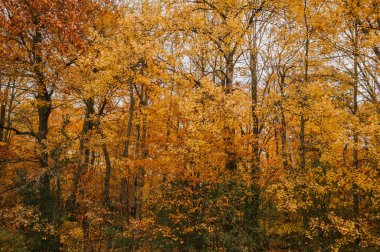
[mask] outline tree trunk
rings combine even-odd
[[[354,29],[353,45],[354,49],[354,69],[353,98],[353,109],[352,113],[355,118],[358,113],[358,90],[359,82],[358,63],[359,65],[358,58],[358,22],[355,20]],[[359,215],[359,188],[356,182],[352,185],[353,197],[353,209],[355,224],[355,228],[359,231],[359,225],[358,221]],[[353,154],[353,168],[355,172],[359,167],[359,159],[358,155],[359,141],[359,134],[356,128],[354,128],[354,132],[353,137],[354,141]],[[359,251],[360,243],[360,236],[355,241],[355,251]]]
[[[129,115],[127,129],[126,135],[126,139],[124,147],[122,156],[126,159],[129,155],[129,149],[131,132],[132,132],[134,107],[135,105],[134,94],[132,85],[130,85],[130,100]]]
[[[41,48],[40,48],[42,41],[42,34],[37,28],[32,40],[34,45],[32,54],[34,65],[33,69],[36,82],[37,93],[36,97],[38,114],[38,129],[37,138],[39,146],[39,162],[42,169],[42,173],[40,181],[40,211],[50,219],[52,216],[52,196],[50,190],[50,175],[48,169],[48,152],[46,143],[48,132],[48,121],[52,110],[51,101],[51,94],[47,89],[45,81],[45,76],[43,72],[43,65]]]
[[[110,191],[110,187],[111,169],[111,163],[108,150],[106,145],[104,142],[102,145],[102,149],[104,157],[106,164],[106,172],[104,182],[104,204],[109,208],[111,208]]]
[[[147,118],[146,111],[143,110],[147,105],[148,96],[147,95],[147,91],[146,87],[142,86],[141,89],[141,93],[138,94],[140,100],[139,103],[139,114],[142,118],[142,125],[140,125],[140,121],[136,126],[136,139],[135,154],[136,158],[143,160],[147,157],[146,143],[147,125]],[[133,196],[134,194],[133,201],[133,205],[131,213],[136,218],[140,220],[142,216],[143,188],[144,184],[145,169],[141,166],[139,166],[137,171],[135,171],[133,176],[134,182],[133,180],[134,189]]]
[[[0,94],[1,98],[0,105],[0,142],[4,142],[5,138],[6,139],[4,130],[6,114],[6,108],[8,101],[10,82],[9,80],[6,87],[5,88],[3,92],[1,89],[1,81],[0,84]]]
[[[282,161],[284,169],[287,169],[289,164],[288,160],[287,145],[287,129],[285,113],[283,105],[283,100],[285,96],[283,90],[285,82],[285,73],[282,73],[280,77],[280,87],[281,99],[282,99],[280,103],[280,117],[281,129],[280,133],[281,137],[281,151]]]
[[[121,206],[121,214],[123,219],[126,219],[128,225],[129,223],[130,210],[129,193],[129,180],[128,178],[124,176],[121,180],[121,192],[120,196]],[[126,139],[122,155],[122,157],[127,158],[129,157],[129,153],[130,139],[132,131],[133,121],[134,108],[135,104],[133,88],[132,84],[129,85],[130,95],[130,100],[129,115],[126,135]],[[130,174],[130,169],[128,166],[128,173],[127,175],[129,178]]]
[[[139,188],[139,181],[138,172],[134,171],[133,174],[133,194],[132,201],[131,216],[136,219],[138,217],[137,212],[137,208],[140,203],[139,202],[139,192],[138,194]],[[138,159],[139,157],[140,141],[140,137],[141,131],[139,123],[137,123],[136,128],[136,140],[135,149],[135,158]]]
[[[305,179],[306,173],[306,154],[305,131],[306,123],[305,110],[307,99],[306,95],[300,87],[300,106],[301,110],[300,123],[300,129],[299,138],[300,144],[299,148],[300,170],[303,177],[303,180],[301,188],[302,199],[306,204],[306,192],[302,190],[306,190],[307,186]],[[304,67],[304,80],[303,85],[307,86],[309,82],[309,54],[310,38],[310,34],[309,21],[307,15],[307,1],[309,0],[304,0],[304,13],[305,35],[305,44]],[[305,209],[302,210],[303,224],[303,228],[305,233],[309,227],[309,222],[308,211],[305,205]],[[304,234],[302,238],[302,246],[304,251],[309,251],[308,240],[306,234]]]
[[[233,143],[233,138],[235,133],[233,129],[226,125],[224,130],[225,138],[225,145],[227,158],[225,168],[229,170],[234,171],[237,169],[237,159],[235,151],[232,149],[234,148]],[[232,92],[233,88],[233,84],[234,64],[234,52],[229,52],[225,57],[226,64],[225,69],[224,86],[224,90],[226,94],[230,94]]]
[[[94,106],[94,98],[89,98],[84,100],[86,107],[84,122],[81,134],[79,147],[81,155],[83,156],[83,159],[78,166],[75,172],[74,177],[72,183],[72,192],[68,207],[70,211],[75,211],[76,205],[76,196],[78,188],[81,175],[83,174],[89,163],[90,156],[89,139],[88,133],[93,129],[94,125],[94,117],[95,113]]]
[[[10,87],[11,89],[8,106],[7,117],[7,125],[8,129],[5,132],[4,138],[7,143],[11,142],[10,141],[10,132],[9,128],[11,128],[12,124],[11,117],[13,109],[13,103],[16,95],[15,82],[16,81],[12,80],[12,86]]]
[[[259,220],[260,198],[260,187],[258,183],[259,178],[260,174],[260,158],[259,137],[260,133],[259,124],[259,118],[257,110],[258,104],[258,76],[257,69],[258,59],[256,29],[255,22],[253,25],[253,30],[251,39],[250,58],[251,85],[251,113],[253,125],[252,126],[252,159],[251,175],[252,177],[252,196],[250,209],[251,213],[251,220],[252,236],[255,237],[255,241],[260,247],[259,228]]]

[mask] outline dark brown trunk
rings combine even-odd
[[[129,224],[129,207],[130,209],[129,202],[129,189],[128,191],[129,184],[126,176],[121,179],[121,191],[120,195],[121,209],[121,217],[127,221],[127,224]]]
[[[91,245],[89,241],[89,230],[90,226],[86,216],[84,216],[84,218],[82,222],[83,236],[83,252],[92,251],[90,248],[91,248]]]
[[[141,220],[143,216],[142,215],[143,192],[145,172],[145,168],[143,167],[139,167],[139,171],[138,178],[139,176],[138,195],[138,199],[139,199],[136,206],[136,212],[137,218]],[[147,116],[145,111],[142,111],[142,121],[141,142],[141,159],[145,160],[148,154],[146,147],[147,126]],[[143,106],[145,107],[146,103],[144,102]]]
[[[285,97],[284,93],[283,88],[285,84],[285,74],[280,75],[280,87],[281,99],[279,109],[280,107],[280,117],[281,129],[280,133],[281,137],[281,151],[283,167],[286,169],[288,168],[289,162],[287,150],[287,129],[285,113],[283,106],[283,100]]]
[[[138,219],[137,209],[140,204],[139,199],[139,180],[138,172],[135,171],[133,174],[133,194],[132,201],[131,216],[136,219],[137,217]],[[135,154],[135,158],[138,159],[139,159],[140,140],[140,136],[141,132],[139,122],[136,126],[136,135]]]
[[[257,71],[258,59],[258,51],[256,40],[257,40],[256,33],[256,25],[254,22],[253,26],[253,30],[251,39],[250,60],[251,84],[251,103],[252,129],[252,144],[251,142],[252,150],[252,164],[251,168],[252,184],[252,197],[250,210],[251,212],[251,220],[252,236],[255,237],[256,242],[259,246],[260,242],[258,229],[259,225],[260,194],[260,187],[258,182],[260,175],[260,156],[259,139],[260,135],[259,122],[259,118],[257,110],[258,106],[258,75]]]
[[[226,125],[224,130],[225,138],[225,145],[227,158],[225,168],[229,170],[234,171],[237,169],[237,157],[235,152],[233,148],[234,148],[233,143],[233,138],[235,133],[234,130],[227,126]],[[225,67],[225,74],[223,82],[224,88],[225,93],[228,94],[232,93],[233,89],[233,85],[234,63],[234,52],[229,52],[225,57],[226,64]]]
[[[352,114],[356,117],[358,113],[358,92],[359,82],[358,63],[359,65],[358,58],[358,23],[359,22],[355,21],[354,28],[353,44],[354,50],[354,72],[353,95],[353,109]],[[353,197],[353,210],[355,222],[355,228],[359,231],[359,225],[358,221],[359,215],[359,188],[356,182],[352,185]],[[354,128],[354,132],[353,136],[354,140],[353,155],[353,169],[356,170],[359,168],[359,155],[358,151],[359,145],[359,134],[356,128]],[[360,238],[355,239],[355,251],[359,251],[360,243]]]
[[[7,117],[7,125],[8,129],[5,132],[4,138],[6,142],[10,143],[10,132],[9,127],[10,129],[12,125],[11,118],[11,117],[13,109],[13,104],[16,94],[15,83],[14,79],[11,84],[10,90],[10,94],[8,106]]]
[[[141,90],[138,94],[140,100],[139,103],[139,115],[142,119],[141,123],[139,122],[136,126],[136,134],[135,157],[138,159],[145,159],[148,155],[146,147],[147,123],[147,115],[145,109],[148,99],[147,88],[142,85]],[[131,211],[131,215],[140,220],[142,216],[143,188],[144,184],[145,169],[140,165],[137,170],[133,175],[133,206]]]
[[[89,164],[90,154],[90,149],[88,145],[89,143],[89,132],[93,129],[94,125],[94,119],[95,113],[94,106],[94,102],[93,98],[89,98],[84,101],[86,108],[84,122],[81,134],[79,146],[80,152],[83,158],[77,168],[75,172],[74,177],[72,183],[72,193],[69,204],[68,206],[70,210],[74,211],[76,207],[76,202],[77,192],[80,180],[81,177],[87,168]]]
[[[301,98],[300,105],[301,109],[300,126],[300,132],[299,136],[300,144],[299,148],[300,170],[303,176],[303,180],[305,180],[306,156],[305,130],[306,122],[305,113],[304,115],[307,99],[306,95],[302,89],[300,90]],[[310,32],[309,23],[307,15],[307,8],[308,8],[307,4],[308,0],[304,0],[304,22],[306,31],[305,40],[305,44],[304,67],[304,85],[307,86],[309,81],[309,54],[310,36]],[[307,208],[302,210],[303,222],[303,228],[305,233],[309,227],[309,220]],[[306,233],[303,236],[303,242],[302,246],[304,251],[309,251],[308,240]],[[303,181],[302,189],[306,189],[307,185],[306,186],[306,181]],[[304,192],[302,198],[306,203],[306,196]]]
[[[111,163],[109,153],[106,144],[102,144],[102,149],[104,157],[106,164],[106,172],[104,182],[104,204],[109,208],[111,208],[110,191],[110,187],[111,169]]]
[[[129,156],[129,152],[130,138],[132,130],[133,122],[133,117],[135,102],[134,98],[133,89],[132,85],[130,85],[130,100],[129,115],[127,129],[126,135],[126,139],[124,147],[122,156],[126,158]]]
[[[0,93],[1,97],[0,112],[0,142],[2,142],[6,139],[4,130],[6,114],[6,108],[8,101],[8,96],[10,84],[10,81],[8,81],[8,83],[3,92],[1,89],[1,82],[0,85]]]
[[[129,85],[130,95],[130,100],[129,115],[126,135],[126,139],[122,155],[122,157],[127,158],[129,157],[129,153],[130,139],[132,132],[133,122],[133,118],[135,102],[133,88],[132,84]],[[130,210],[129,193],[129,180],[128,178],[124,176],[121,180],[121,192],[120,196],[121,206],[121,214],[124,219],[126,219],[128,225],[129,223]],[[127,175],[129,178],[130,174],[130,170],[128,166],[127,172],[129,173]]]
[[[254,48],[250,55],[251,80],[251,98],[252,108],[251,106],[252,111],[251,112],[252,116],[253,128],[252,127],[253,133],[252,149],[253,153],[253,163],[256,170],[258,169],[260,160],[259,137],[259,120],[257,112],[258,100],[258,95],[257,91],[258,86],[257,67],[257,55],[256,48]]]
[[[33,59],[34,65],[33,69],[36,82],[37,96],[36,96],[38,115],[38,129],[37,138],[39,146],[39,162],[42,169],[42,173],[40,181],[40,208],[41,212],[45,214],[49,217],[51,217],[52,211],[52,199],[50,189],[50,175],[48,169],[48,152],[46,143],[47,139],[48,131],[48,123],[52,108],[51,103],[51,94],[47,89],[45,81],[45,77],[43,71],[43,66],[41,48],[40,48],[42,41],[42,35],[38,28],[35,32],[33,39],[34,48],[33,49]]]
[[[228,94],[232,92],[233,87],[233,83],[234,65],[234,52],[229,52],[231,53],[227,54],[225,58],[226,62],[226,75],[224,81],[225,92]]]
[[[3,102],[0,107],[0,142],[3,142],[5,138],[4,135],[5,115],[6,117],[6,106]]]

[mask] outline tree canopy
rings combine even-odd
[[[380,2],[375,0],[137,0],[0,0],[0,251],[379,251],[380,241]]]

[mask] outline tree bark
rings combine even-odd
[[[8,144],[10,141],[10,132],[9,128],[13,127],[12,126],[11,116],[12,114],[13,108],[13,104],[16,94],[15,84],[15,80],[12,80],[12,84],[10,88],[10,94],[8,106],[7,117],[7,128],[5,132],[4,137],[5,140]]]
[[[6,115],[6,107],[8,103],[9,90],[10,86],[10,81],[9,79],[7,85],[4,90],[3,92],[1,89],[1,81],[0,84],[0,93],[1,97],[0,112],[0,142],[5,142],[6,138],[4,130]]]
[[[148,98],[147,91],[147,87],[143,86],[142,85],[140,93],[137,93],[139,98],[139,114],[142,118],[142,122],[136,125],[136,139],[135,154],[136,158],[141,159],[141,160],[146,159],[147,155],[146,143],[147,127],[147,118],[146,111],[143,110],[147,105]],[[142,216],[143,188],[144,184],[145,169],[141,166],[139,166],[133,175],[133,205],[131,215],[140,220]]]
[[[233,138],[235,133],[233,129],[226,125],[224,129],[225,139],[225,145],[227,158],[225,168],[229,170],[234,171],[237,169],[237,159],[235,151],[233,149]],[[234,52],[232,51],[225,55],[225,76],[223,82],[225,94],[228,94],[232,93],[233,87],[234,62]]]
[[[39,146],[39,162],[42,169],[42,173],[40,181],[40,208],[41,212],[51,219],[52,215],[52,198],[50,190],[50,175],[48,169],[48,152],[46,143],[48,132],[49,117],[52,111],[51,98],[52,93],[47,90],[47,86],[45,82],[45,76],[43,70],[43,64],[41,48],[42,38],[42,34],[37,28],[33,37],[33,48],[32,55],[34,64],[33,69],[36,82],[37,93],[36,97],[38,114],[38,129],[37,138]],[[35,20],[35,24],[38,25],[38,21]]]
[[[259,228],[259,220],[260,198],[260,187],[258,183],[259,178],[260,174],[260,156],[259,139],[260,135],[259,122],[259,118],[257,109],[258,107],[258,75],[257,71],[258,59],[258,55],[256,27],[256,23],[253,23],[252,29],[250,55],[251,88],[251,102],[252,130],[252,140],[251,144],[252,148],[252,164],[251,168],[252,184],[252,196],[250,209],[251,213],[252,236],[255,237],[256,242],[260,247]]]
[[[93,129],[94,125],[94,118],[95,114],[94,103],[94,98],[89,98],[84,100],[86,107],[84,122],[81,134],[79,148],[80,152],[83,157],[75,172],[74,177],[72,183],[72,193],[69,204],[69,210],[75,211],[76,206],[76,202],[77,192],[80,180],[81,175],[82,175],[89,164],[90,154],[90,149],[88,145],[89,143],[89,138],[88,133]]]
[[[300,132],[299,136],[300,144],[299,150],[300,168],[301,174],[306,175],[306,154],[305,131],[306,121],[305,114],[305,110],[307,99],[306,95],[304,91],[300,90],[300,96],[301,94],[300,101],[301,110],[300,123]],[[305,44],[304,67],[304,85],[307,86],[309,82],[309,57],[310,35],[310,30],[309,23],[307,15],[307,7],[308,9],[307,2],[309,0],[304,0],[304,13],[305,35]],[[305,205],[305,208],[302,212],[303,220],[303,227],[305,233],[308,229],[309,225],[309,221],[308,212]],[[302,246],[304,251],[309,251],[308,240],[307,236],[304,233],[303,238],[303,242]],[[305,203],[306,201],[306,192],[301,191],[302,196]],[[306,190],[307,186],[306,181],[303,181],[302,189]],[[305,176],[304,175],[302,180],[305,180]]]
[[[129,196],[129,184],[130,168],[128,167],[127,173],[128,171],[127,177],[123,176],[121,180],[121,192],[120,196],[121,206],[121,214],[123,219],[126,219],[128,225],[129,224],[130,210],[129,212],[130,207]],[[127,127],[126,138],[122,155],[123,158],[127,158],[129,157],[129,153],[130,139],[132,131],[133,123],[133,118],[135,103],[133,88],[132,84],[131,82],[129,86],[130,96],[130,100],[129,115]]]
[[[109,209],[112,206],[110,196],[110,186],[111,170],[112,168],[109,153],[107,147],[105,143],[102,144],[102,149],[104,157],[106,164],[106,170],[104,182],[104,203]]]
[[[356,19],[354,26],[354,34],[353,38],[354,56],[353,54],[354,60],[354,69],[353,98],[353,109],[352,113],[355,118],[358,113],[358,94],[359,80],[358,63],[359,65],[358,58],[358,23]],[[353,210],[355,223],[355,227],[359,232],[359,225],[358,221],[359,215],[359,203],[360,205],[359,196],[359,187],[355,181],[352,186],[353,196]],[[353,154],[353,167],[355,173],[359,167],[359,155],[358,151],[359,145],[359,134],[356,128],[354,128],[353,139],[354,139]],[[355,241],[355,251],[359,251],[360,243],[360,236]]]
[[[285,97],[283,87],[284,89],[285,81],[285,73],[282,73],[280,77],[280,87],[281,99],[279,107],[280,109],[280,119],[281,129],[280,133],[281,137],[281,151],[282,161],[284,169],[287,169],[289,165],[287,149],[287,129],[285,113],[283,105],[283,101],[284,97]]]

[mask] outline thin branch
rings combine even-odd
[[[37,135],[35,133],[28,131],[21,131],[15,128],[11,127],[4,126],[0,126],[0,128],[9,130],[14,131],[16,135],[29,135],[37,138]]]

